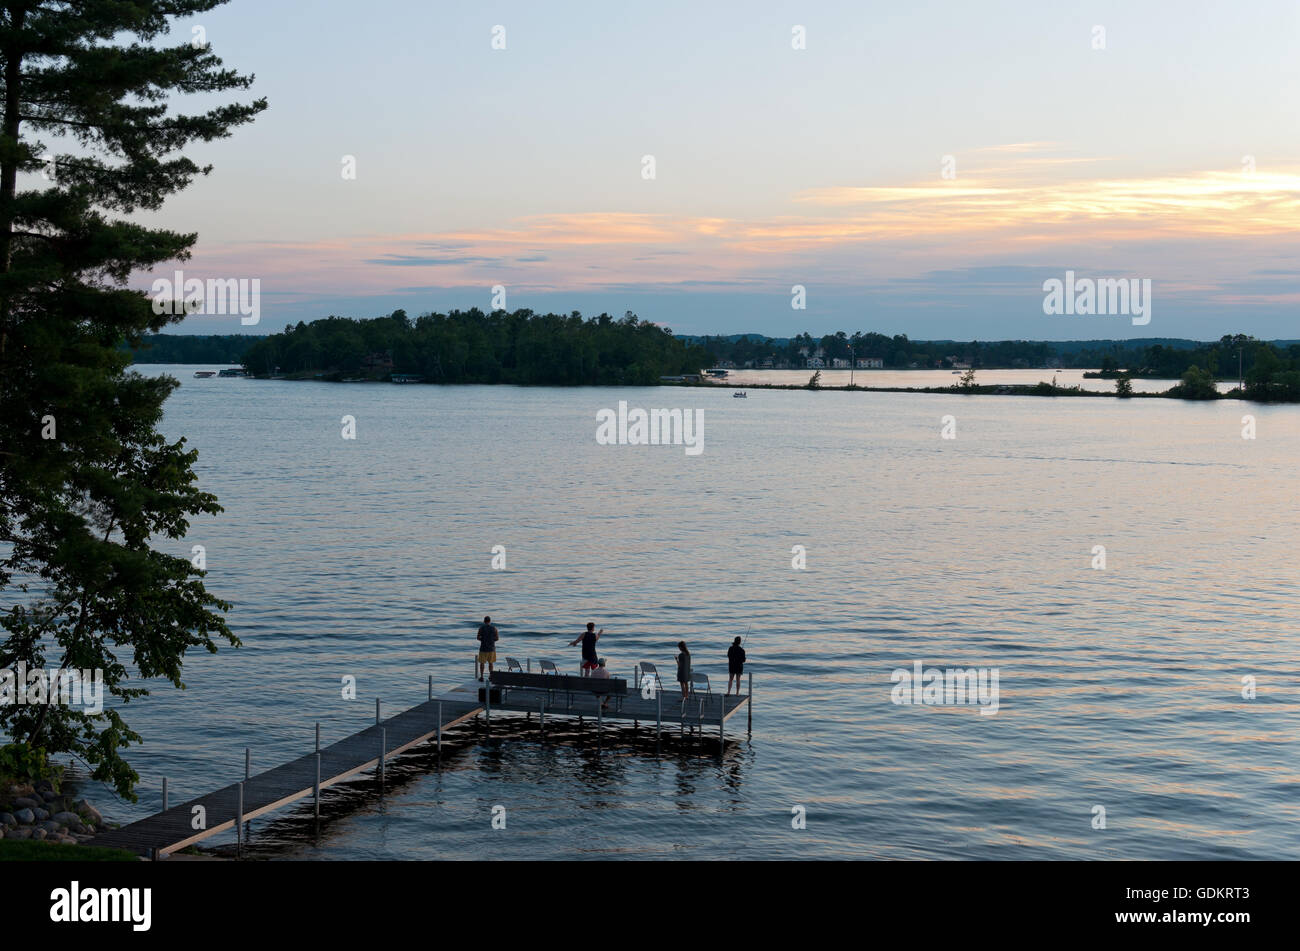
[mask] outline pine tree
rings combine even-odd
[[[143,227],[124,216],[153,209],[209,169],[179,154],[191,142],[221,139],[266,108],[264,99],[186,114],[175,107],[180,96],[248,89],[253,79],[228,70],[204,44],[166,42],[178,19],[220,7],[226,0],[23,0],[0,3],[0,437],[0,593],[4,596],[0,670],[26,667],[101,669],[110,705],[97,715],[66,706],[0,704],[0,725],[14,740],[54,753],[75,753],[128,798],[137,777],[121,753],[140,739],[115,708],[148,692],[137,678],[164,678],[180,688],[186,651],[239,643],[221,616],[230,606],[208,592],[191,561],[153,550],[152,538],[184,538],[192,515],[220,513],[216,498],[196,487],[195,452],[157,432],[164,401],[178,382],[131,373],[123,342],[131,346],[180,317],[156,313],[146,294],[126,287],[131,273],[188,257],[197,235]],[[54,155],[44,138],[68,149]]]

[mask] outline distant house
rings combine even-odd
[[[811,369],[820,369],[825,368],[825,362],[822,357],[815,356],[805,358],[805,367]]]
[[[843,358],[831,358],[831,368],[836,369],[849,369],[852,365],[849,359]]]
[[[363,357],[361,361],[363,368],[371,370],[392,370],[394,364],[391,350],[379,351],[370,353]]]
[[[859,369],[883,369],[883,358],[877,357],[865,357],[856,359],[856,367]]]
[[[773,369],[774,362],[772,357],[767,357],[759,361],[758,366],[759,369]]]

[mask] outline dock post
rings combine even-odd
[[[747,700],[747,734],[752,735],[752,715],[753,693],[753,683],[752,670],[748,674],[748,688],[749,694]]]
[[[659,741],[661,731],[662,711],[662,691],[656,690],[657,711],[656,712],[656,740]]]
[[[318,720],[315,725],[315,751],[318,755],[320,751],[320,725]]]
[[[245,781],[249,780],[251,777],[251,753],[250,748],[246,747],[245,754],[246,752],[245,761]]]
[[[531,673],[531,659],[529,656],[526,660],[526,669],[528,673]]]
[[[378,726],[380,722],[380,699],[376,697],[375,706],[375,722]]]
[[[319,821],[320,809],[320,792],[321,770],[321,757],[319,751],[317,751],[315,757],[316,774],[314,788],[314,811],[316,821]]]
[[[386,761],[386,728],[381,728],[380,735],[381,742],[380,755],[380,773],[381,783],[385,779]]]
[[[490,698],[490,682],[485,682],[484,691],[485,714],[487,722],[490,727],[490,713],[491,709]]]
[[[719,695],[719,731],[720,749],[724,739],[725,705],[725,701],[723,696]]]
[[[544,735],[545,702],[545,698],[539,698],[539,729]]]
[[[162,811],[164,812],[168,811],[168,781],[166,777],[163,777],[162,784]]]
[[[237,857],[242,858],[242,850],[244,835],[243,824],[244,826],[244,784],[239,782],[238,788],[237,823]]]
[[[427,699],[432,701],[433,695],[433,675],[428,675],[428,695]]]

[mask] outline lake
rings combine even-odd
[[[104,788],[86,790],[112,821],[155,812],[164,775],[174,804],[241,778],[246,746],[258,771],[311,750],[317,720],[327,743],[372,722],[376,696],[389,714],[424,700],[428,675],[443,689],[471,679],[477,622],[490,613],[501,629],[500,653],[577,666],[579,649],[566,646],[590,619],[606,630],[599,647],[617,676],[645,659],[668,671],[682,638],[717,690],[726,683],[725,646],[744,634],[755,686],[753,737],[733,718],[726,748],[671,739],[657,756],[645,733],[609,729],[599,757],[590,730],[556,729],[540,744],[532,722],[469,727],[441,764],[418,755],[397,769],[383,798],[364,787],[327,799],[329,823],[317,838],[300,821],[311,801],[254,823],[254,848],[268,858],[757,858],[1054,859],[1300,858],[1300,643],[1297,639],[1296,484],[1300,407],[1240,403],[754,390],[745,401],[711,388],[582,389],[310,383],[192,378],[194,367],[145,367],[181,378],[162,428],[198,448],[201,487],[218,495],[226,513],[194,521],[188,540],[161,545],[180,556],[204,545],[210,590],[235,604],[228,620],[246,646],[188,660],[185,692],[163,685],[124,712],[146,743],[126,755],[142,775],[139,805],[118,804]],[[623,400],[631,407],[703,409],[703,448],[596,444],[596,413]],[[997,671],[999,707],[894,703],[894,671],[925,667]],[[506,807],[506,830],[490,829],[494,805]],[[357,678],[358,700],[341,699],[345,676]],[[1242,438],[1242,415],[1255,416],[1256,439]],[[356,439],[341,439],[343,416],[355,417]],[[506,569],[493,570],[493,546],[505,546]],[[791,828],[794,809],[804,807],[806,829]]]

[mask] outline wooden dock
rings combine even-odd
[[[544,734],[548,717],[591,719],[600,728],[606,720],[627,722],[663,730],[714,732],[723,740],[726,721],[749,705],[750,695],[699,694],[683,702],[678,691],[657,690],[651,700],[634,690],[624,697],[613,697],[602,711],[600,696],[512,688],[483,695],[484,683],[474,681],[439,694],[416,706],[336,742],[297,759],[127,825],[95,836],[87,844],[120,848],[160,858],[233,828],[240,834],[247,821],[313,795],[319,808],[319,791],[371,769],[382,770],[394,757],[431,740],[441,741],[442,733],[481,714],[488,720],[510,714],[537,715],[538,734]]]

